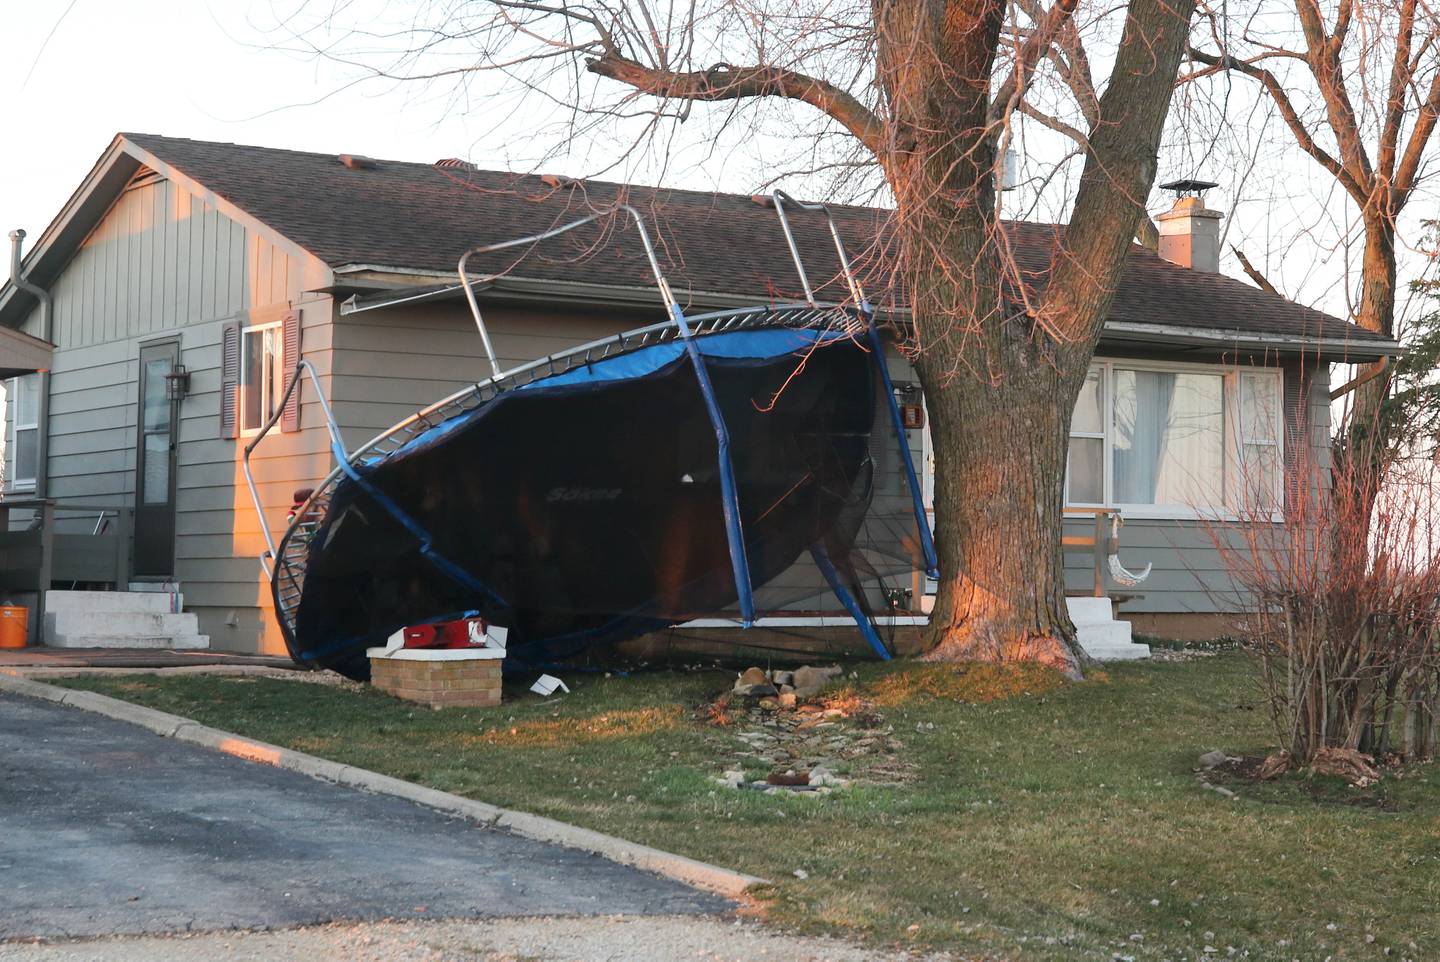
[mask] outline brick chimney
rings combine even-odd
[[[1177,198],[1173,207],[1157,217],[1159,236],[1158,254],[1166,260],[1181,266],[1212,273],[1219,272],[1219,246],[1221,213],[1204,207],[1203,192],[1217,184],[1196,180],[1181,180],[1162,185],[1162,189],[1176,190]]]

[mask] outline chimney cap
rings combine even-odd
[[[1159,185],[1160,189],[1175,191],[1177,199],[1186,196],[1201,196],[1205,191],[1219,186],[1218,182],[1212,182],[1195,179],[1179,179]]]

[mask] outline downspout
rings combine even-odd
[[[53,300],[49,291],[27,280],[22,274],[22,245],[27,233],[22,229],[15,229],[9,232],[11,243],[11,260],[10,275],[11,281],[17,288],[30,294],[38,299],[40,312],[40,330],[38,336],[47,342],[52,341]],[[50,371],[41,371],[38,395],[37,430],[37,460],[34,498],[40,499],[45,497],[48,486],[48,452],[49,429],[48,416],[50,403]]]

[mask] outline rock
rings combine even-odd
[[[758,703],[758,707],[766,711],[773,711],[780,707],[778,701],[772,697],[763,697]]]
[[[743,685],[748,685],[767,684],[771,681],[759,667],[751,667],[741,673],[736,683],[737,688]]]
[[[770,681],[778,687],[784,688],[786,686],[793,686],[794,672],[777,670],[771,673],[770,677]]]
[[[792,691],[788,692],[781,692],[778,699],[779,708],[795,708],[797,701],[797,695]]]
[[[778,691],[768,683],[756,685],[736,686],[734,693],[742,697],[754,699],[777,697]]]
[[[804,880],[809,878],[809,873],[803,869],[797,869],[792,873],[797,879]]]
[[[1213,750],[1200,755],[1197,761],[1197,766],[1203,770],[1210,770],[1220,766],[1229,761],[1229,757],[1225,752],[1217,750]]]
[[[721,775],[713,780],[721,786],[733,789],[739,789],[744,782],[745,778],[743,771],[734,770],[725,772]]]
[[[745,670],[738,678],[733,689],[735,694],[749,698],[756,698],[773,697],[779,693],[762,670],[756,667],[752,667]]]
[[[841,676],[843,670],[836,666],[825,668],[805,666],[795,670],[792,681],[797,697],[806,698],[818,694],[823,687],[832,680]]]

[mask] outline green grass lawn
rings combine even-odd
[[[773,879],[776,885],[759,893],[769,918],[787,926],[853,935],[878,943],[944,946],[973,955],[1057,960],[1226,958],[1287,959],[1440,959],[1440,766],[1419,766],[1366,791],[1295,777],[1262,786],[1234,785],[1238,800],[1202,789],[1191,769],[1199,753],[1214,748],[1259,755],[1267,749],[1267,722],[1253,665],[1243,654],[1194,661],[1110,667],[1089,682],[1051,687],[1041,675],[1009,676],[1010,697],[981,702],[995,678],[960,667],[865,666],[848,686],[876,703],[915,766],[912,780],[895,787],[858,786],[820,799],[732,791],[709,780],[731,764],[735,730],[708,722],[695,709],[731,683],[728,673],[649,673],[630,677],[566,676],[574,693],[548,702],[517,689],[499,709],[432,712],[372,692],[290,682],[197,676],[71,679],[65,682],[189,716],[207,724],[509,807],[536,812]]]

